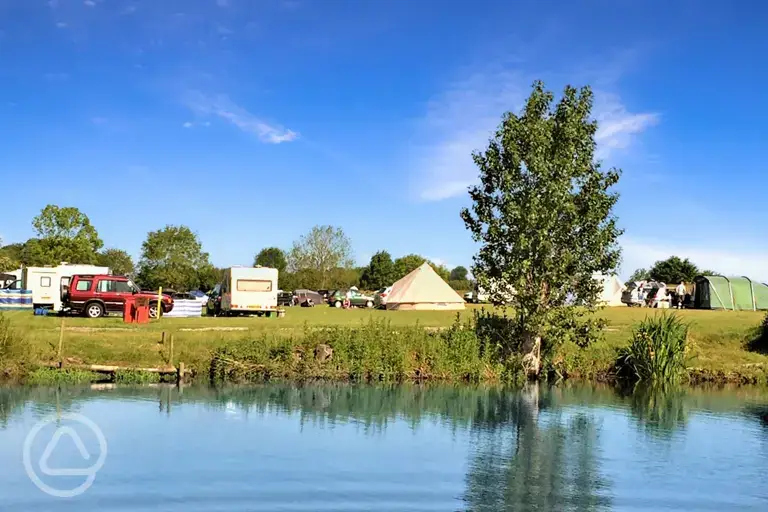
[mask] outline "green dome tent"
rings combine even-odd
[[[702,276],[698,276],[694,281],[695,286],[694,297],[694,307],[698,309],[753,310],[768,310],[768,285],[753,281],[746,277]]]

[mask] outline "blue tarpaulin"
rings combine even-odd
[[[0,290],[0,311],[15,310],[32,310],[33,303],[32,301],[32,290]]]

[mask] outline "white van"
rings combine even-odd
[[[46,308],[59,313],[62,309],[62,298],[66,293],[72,276],[79,274],[111,274],[110,268],[101,266],[72,264],[64,264],[54,267],[28,267],[23,269],[22,278],[22,288],[32,291],[33,308]]]
[[[278,286],[278,270],[274,268],[262,267],[232,267],[225,270],[224,278],[219,290],[220,296],[220,313],[227,315],[251,314],[271,316],[273,312],[277,312]]]

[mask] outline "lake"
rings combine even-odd
[[[102,385],[56,389],[15,387],[0,388],[0,510],[10,511],[352,511],[651,510],[768,510],[768,389],[688,389],[664,394],[643,392],[627,395],[596,385],[541,386],[516,391],[466,386],[382,386],[265,384],[261,386],[216,389],[207,387],[118,387]]]

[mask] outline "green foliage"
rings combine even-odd
[[[0,272],[12,271],[18,269],[21,263],[21,252],[20,248],[21,244],[13,244],[6,246],[2,246],[2,239],[0,239]]]
[[[678,383],[682,377],[686,375],[686,354],[689,326],[676,315],[672,314],[661,314],[644,320],[634,329],[629,346],[620,350],[618,366],[619,374],[623,377],[647,382],[664,383]]]
[[[99,251],[103,245],[96,229],[92,226],[88,217],[78,209],[74,207],[61,207],[54,205],[48,205],[34,218],[32,223],[37,235],[36,239],[30,239],[25,245],[23,252],[23,261],[28,265],[57,265],[63,261],[81,264],[96,263]]]
[[[135,370],[121,370],[114,373],[112,380],[116,383],[123,384],[144,384],[157,383],[161,381],[160,375],[157,373],[137,371]]]
[[[109,267],[114,275],[119,275],[134,276],[135,268],[132,258],[126,251],[118,249],[111,248],[103,251],[98,254],[98,265]]]
[[[386,251],[379,251],[373,255],[368,266],[364,268],[360,280],[360,286],[364,289],[371,290],[375,290],[392,285],[397,279],[396,270],[395,265],[390,254]]]
[[[444,266],[436,264],[424,257],[416,254],[410,254],[399,258],[394,261],[395,271],[395,281],[400,279],[425,263],[429,263],[430,265],[441,278],[447,281],[450,279],[450,271]]]
[[[257,381],[269,379],[314,379],[318,378],[363,381],[398,381],[418,379],[454,380],[461,381],[500,380],[504,367],[494,362],[492,353],[482,351],[480,342],[470,322],[463,323],[458,318],[450,328],[437,332],[430,332],[418,326],[395,329],[386,321],[371,321],[358,327],[342,327],[306,328],[300,336],[271,336],[265,333],[257,340],[246,339],[226,345],[215,351],[210,368],[210,376],[213,381]],[[321,343],[333,349],[332,359],[321,362],[315,358],[315,348]]]
[[[672,256],[665,260],[658,261],[653,265],[649,271],[649,276],[651,280],[667,283],[693,282],[694,278],[701,273],[696,265],[688,259],[682,259],[676,256]]]
[[[285,253],[283,250],[276,247],[270,247],[261,250],[256,256],[254,260],[254,266],[261,266],[275,268],[278,270],[278,275],[284,273],[287,267],[287,258]]]
[[[764,318],[762,322],[755,331],[754,336],[747,344],[747,349],[753,352],[756,352],[768,355],[768,313]]]
[[[150,232],[142,246],[142,252],[137,279],[145,289],[156,289],[162,287],[179,291],[185,291],[197,288],[200,284],[199,270],[211,268],[208,253],[202,251],[202,246],[197,235],[185,226],[177,226],[169,225],[161,230]]]
[[[308,234],[301,236],[299,240],[295,241],[288,257],[288,267],[291,272],[310,271],[316,272],[319,278],[320,288],[328,288],[331,284],[331,273],[336,268],[352,268],[352,254],[351,243],[341,228],[326,225],[313,227]]]
[[[462,266],[458,266],[451,270],[449,279],[452,281],[464,281],[468,279],[468,270]]]
[[[11,322],[4,314],[0,313],[0,379],[17,377],[23,374],[29,366],[31,362],[31,350],[29,345],[23,334],[12,326]]]
[[[469,280],[451,280],[447,282],[454,290],[459,291],[469,291],[474,289],[474,283]]]
[[[638,268],[632,273],[627,281],[627,283],[639,281],[645,281],[650,280],[650,271],[644,268]]]
[[[94,372],[76,369],[62,369],[42,367],[34,370],[26,377],[25,382],[31,385],[38,385],[79,384],[102,381],[104,376]]]
[[[580,324],[576,321],[595,307],[601,285],[591,277],[597,272],[611,274],[619,263],[620,251],[617,241],[621,233],[612,211],[619,196],[609,191],[619,181],[620,171],[615,169],[604,170],[595,156],[597,122],[590,119],[593,100],[591,89],[566,87],[559,103],[553,108],[553,95],[537,81],[521,115],[507,113],[487,149],[472,156],[480,172],[480,184],[470,190],[472,208],[462,210],[461,215],[474,240],[482,245],[471,268],[479,286],[490,291],[490,301],[498,305],[508,302],[507,291],[510,286],[515,290],[511,305],[517,313],[515,324],[522,338],[530,341],[539,338],[558,345],[561,340],[548,335],[548,331],[561,331],[563,326]],[[578,297],[584,308],[568,306],[573,296]],[[527,343],[534,353],[536,343]],[[541,347],[543,353],[551,351],[549,347]]]
[[[197,269],[198,279],[198,288],[205,292],[211,291],[215,286],[223,281],[224,275],[224,269],[218,268],[209,263]]]

